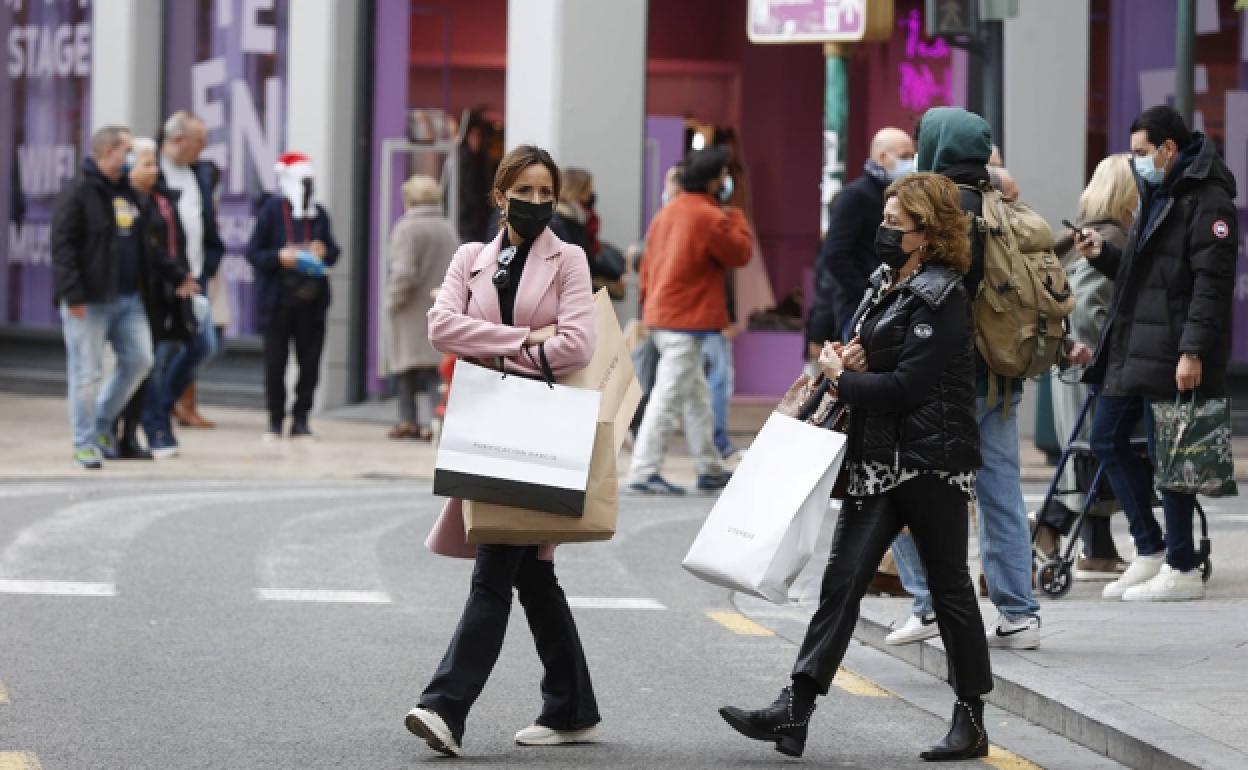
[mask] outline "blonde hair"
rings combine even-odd
[[[131,151],[136,159],[146,154],[156,154],[157,150],[156,142],[152,139],[147,137],[137,137],[132,140],[131,147]]]
[[[957,186],[944,176],[932,173],[915,173],[904,176],[890,185],[885,194],[885,200],[896,197],[900,205],[922,230],[927,240],[928,262],[947,264],[964,275],[971,265],[970,219],[961,206],[961,197]]]
[[[421,204],[441,203],[442,197],[442,191],[437,181],[428,175],[413,175],[401,186],[405,207],[410,208]]]
[[[1124,153],[1109,156],[1100,161],[1087,186],[1080,197],[1077,220],[1080,225],[1090,221],[1105,220],[1116,220],[1128,229],[1132,223],[1138,201],[1138,191],[1130,165],[1130,156]]]
[[[562,202],[582,203],[592,185],[592,176],[588,171],[578,168],[567,168],[563,173],[563,184],[559,199]]]

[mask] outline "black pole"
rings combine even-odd
[[[984,34],[984,50],[982,80],[982,116],[990,125],[994,142],[1000,148],[1003,158],[1005,152],[1004,129],[1004,107],[1003,98],[1004,66],[1003,21],[985,21],[981,23]]]
[[[352,217],[355,227],[349,254],[352,265],[348,316],[347,399],[348,403],[360,403],[368,397],[368,352],[371,335],[368,323],[369,291],[372,276],[369,266],[370,237],[373,230],[369,214],[372,182],[371,170],[372,118],[374,91],[374,36],[376,0],[357,4],[357,53],[359,60],[356,80],[353,129],[354,145],[351,149],[354,160],[354,171],[352,185],[355,195]]]
[[[1194,42],[1194,0],[1178,0],[1176,26],[1176,60],[1175,107],[1189,127],[1192,125],[1193,116]]]

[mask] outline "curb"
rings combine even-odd
[[[1244,768],[1245,756],[1234,749],[1078,682],[1058,669],[1043,667],[1023,656],[1004,650],[993,651],[994,690],[984,697],[989,703],[1128,767],[1155,770],[1192,770],[1196,768]],[[863,605],[853,638],[868,646],[903,661],[943,681],[948,674],[944,648],[931,641],[899,646],[885,645],[884,638],[891,629],[892,618],[884,618]],[[768,627],[775,625],[780,613],[806,624],[814,608],[808,603],[756,611],[752,619]],[[759,606],[738,593],[733,602],[743,612]]]

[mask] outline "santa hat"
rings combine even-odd
[[[314,174],[310,160],[305,154],[297,152],[286,152],[280,156],[275,166],[275,171],[279,178],[287,178],[300,179],[309,177]]]

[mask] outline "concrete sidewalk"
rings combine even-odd
[[[1220,768],[1240,770],[1248,766],[1248,733],[1243,726],[1248,710],[1248,562],[1239,557],[1248,546],[1248,505],[1231,499],[1205,502],[1213,545],[1214,572],[1204,601],[1172,603],[1128,603],[1100,600],[1101,583],[1078,582],[1064,599],[1042,599],[1043,643],[1037,651],[992,651],[995,689],[987,701],[1132,768]],[[890,647],[882,641],[893,625],[902,623],[911,611],[909,599],[868,598],[863,602],[855,638],[942,679],[948,674],[940,640]],[[815,557],[793,586],[793,602],[782,607],[739,594],[734,600],[741,612],[799,643],[815,607],[832,528],[831,516]],[[1115,516],[1115,536],[1122,554],[1132,552],[1122,516]],[[986,624],[996,617],[995,607],[983,600],[980,607]],[[932,681],[933,688],[948,692],[945,685]]]

